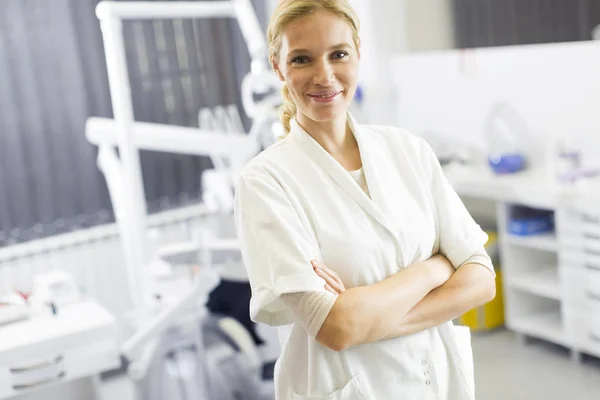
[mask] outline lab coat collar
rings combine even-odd
[[[290,139],[299,144],[309,156],[315,159],[330,176],[338,184],[367,212],[390,232],[398,242],[397,236],[389,222],[389,219],[383,211],[385,207],[385,199],[383,195],[384,183],[381,175],[377,171],[377,160],[382,158],[378,156],[380,150],[366,132],[357,125],[353,117],[348,113],[348,124],[358,143],[364,172],[371,200],[356,183],[346,169],[341,166],[332,156],[301,127],[295,118],[290,121]]]

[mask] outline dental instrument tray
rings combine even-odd
[[[507,225],[507,229],[510,234],[521,236],[526,236],[544,233],[554,232],[554,214],[552,211],[535,209],[521,206],[513,206],[509,213],[509,219]]]

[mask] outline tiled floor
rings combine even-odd
[[[499,330],[494,332],[473,334],[473,345],[476,368],[477,400],[600,400],[600,359],[586,358],[579,364],[572,361],[567,350],[543,342],[531,340],[525,345],[521,345],[514,334],[505,330]],[[127,379],[117,378],[105,382],[103,400],[134,400],[133,389]]]

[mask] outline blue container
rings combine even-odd
[[[511,219],[508,223],[508,230],[510,234],[524,236],[546,233],[554,231],[554,223],[552,215],[544,215],[542,216],[515,218]]]
[[[497,174],[509,174],[514,173],[520,171],[524,169],[526,165],[525,157],[521,154],[515,153],[510,154],[505,154],[497,156],[491,156],[488,160],[490,168]]]

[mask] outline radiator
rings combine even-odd
[[[7,287],[22,290],[26,292],[31,290],[33,274],[41,272],[62,269],[73,275],[84,294],[95,298],[118,318],[128,309],[128,289],[121,243],[116,223],[105,225],[6,247],[0,248],[0,289]],[[148,228],[159,230],[161,243],[165,244],[190,239],[192,231],[202,228],[218,229],[218,219],[214,218],[214,214],[209,214],[205,206],[200,204],[162,212],[148,216]]]

